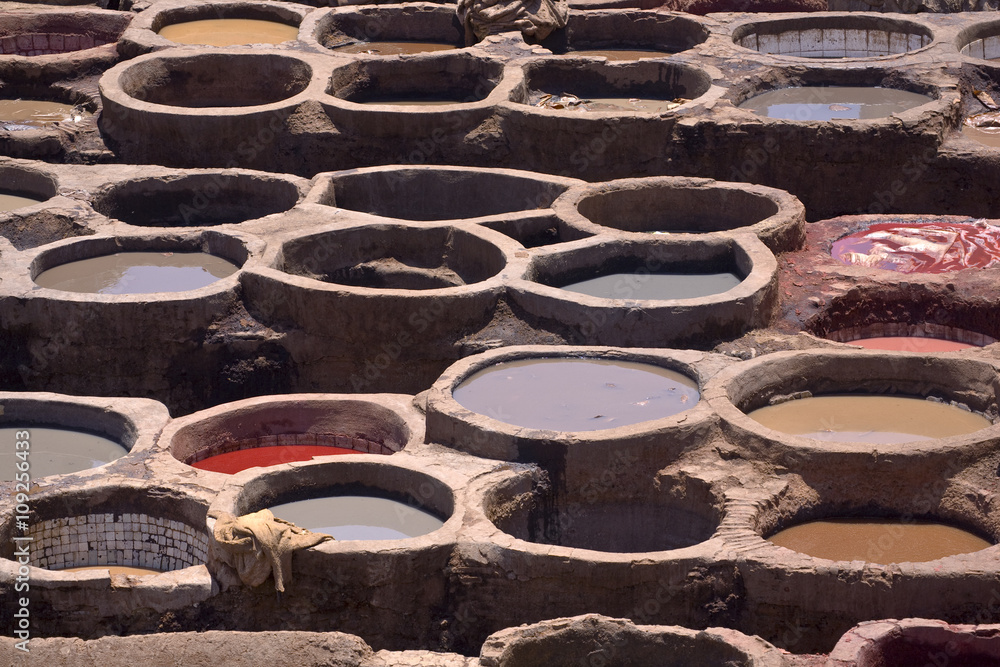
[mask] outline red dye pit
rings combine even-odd
[[[877,224],[839,239],[833,244],[832,257],[845,264],[889,270],[905,273],[943,273],[969,268],[984,268],[1000,264],[1000,228],[983,223],[917,223],[909,224],[896,222]]]
[[[915,336],[884,336],[859,339],[850,341],[849,344],[869,349],[899,351],[922,353],[947,352],[973,348],[977,346],[971,344],[941,339]]]
[[[323,456],[366,453],[357,450],[328,446],[302,445],[290,445],[286,446],[275,446],[257,447],[219,454],[190,464],[195,468],[228,474],[234,474],[253,467],[266,467],[296,461],[307,461],[317,456]]]

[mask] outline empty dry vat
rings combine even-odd
[[[15,526],[14,507],[0,527],[7,549],[0,560],[0,578],[13,582],[26,566],[31,585],[31,622],[47,626],[53,635],[87,637],[104,636],[110,623],[127,633],[153,628],[163,613],[185,609],[207,600],[213,593],[213,583],[205,566],[209,539],[205,527],[207,505],[202,499],[162,487],[118,481],[59,489],[51,488],[32,494],[25,522],[30,526],[26,531]],[[3,604],[4,622],[9,623],[16,606],[13,601]],[[15,545],[28,552],[14,554]]]
[[[743,231],[754,233],[773,251],[780,252],[799,248],[804,240],[805,209],[795,197],[783,191],[760,186],[681,177],[649,177],[583,185],[572,188],[554,204],[555,211],[574,226],[595,233],[611,229],[638,234],[709,234]]]
[[[505,270],[520,246],[511,239],[483,227],[417,223],[368,223],[341,225],[286,241],[282,247],[273,249],[265,259],[265,265],[243,273],[244,297],[248,310],[264,323],[289,323],[305,334],[286,341],[296,358],[307,361],[300,366],[299,386],[312,391],[422,391],[459,353],[453,341],[488,324],[503,288]]]
[[[300,198],[300,183],[293,178],[248,172],[239,173],[227,172],[179,174],[132,179],[108,184],[96,192],[93,199],[93,208],[107,217],[133,225],[145,227],[202,227],[238,223],[285,211],[293,207]]]
[[[700,20],[686,15],[627,9],[623,10],[594,10],[571,12],[565,28],[554,32],[538,44],[560,55],[595,57],[604,57],[610,60],[634,60],[642,58],[661,58],[690,49],[705,41],[709,34],[707,27]]]
[[[174,49],[143,55],[114,67],[101,77],[100,88],[104,108],[100,124],[107,143],[123,161],[185,167],[273,167],[286,120],[307,97],[306,92],[313,80],[313,67],[305,60],[282,51],[248,50],[232,47],[211,50]],[[247,71],[255,72],[253,77],[244,76]]]
[[[704,238],[652,236],[642,240],[597,236],[571,244],[563,244],[533,251],[526,278],[510,280],[510,297],[532,316],[553,321],[576,332],[579,343],[641,347],[704,346],[711,340],[738,336],[746,330],[769,323],[776,301],[776,264],[773,254],[754,235],[740,234],[727,237]]]
[[[556,198],[572,185],[578,184],[579,180],[515,170],[454,167],[386,166],[336,172],[320,177],[314,194],[309,199],[317,203],[388,218],[418,221],[473,219],[525,212],[533,215],[551,207]]]
[[[453,8],[449,6],[422,2],[383,5],[338,7],[312,13],[305,27],[310,39],[337,54],[380,56],[423,53],[461,48],[465,46],[464,30]]]
[[[406,397],[394,395],[323,395],[301,394],[296,396],[257,398],[223,405],[190,415],[171,424],[163,436],[174,458],[200,469],[233,474],[251,467],[263,467],[335,454],[369,454],[389,455],[401,450],[414,438],[421,425]]]
[[[500,60],[462,51],[454,53],[439,53],[401,58],[358,59],[334,69],[322,101],[323,107],[332,121],[352,134],[363,137],[402,137],[430,142],[446,155],[452,145],[481,124],[493,112],[493,106],[507,97],[512,83],[505,81],[505,64]],[[413,150],[397,147],[403,155]]]
[[[0,392],[0,404],[4,408],[0,420],[0,433],[4,443],[0,458],[5,480],[33,480],[52,475],[79,473],[104,465],[131,452],[140,453],[149,448],[169,417],[164,405],[146,399],[120,398],[113,400],[70,396],[42,392],[34,393]]]
[[[916,22],[876,15],[861,15],[849,13],[820,15],[751,22],[738,25],[733,31],[733,40],[737,45],[763,53],[804,58],[872,58],[899,55],[922,49],[934,40],[930,29]]]

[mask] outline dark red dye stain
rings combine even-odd
[[[367,453],[351,449],[327,446],[290,445],[288,446],[273,446],[252,448],[216,455],[191,464],[194,467],[208,471],[232,474],[254,467],[266,467],[296,461],[307,461],[317,456]]]
[[[844,237],[833,243],[832,256],[842,263],[907,273],[944,273],[969,268],[984,268],[1000,264],[1000,229],[989,225],[932,223],[880,223]]]

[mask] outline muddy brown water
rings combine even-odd
[[[605,57],[609,60],[614,61],[623,61],[636,60],[645,58],[662,57],[669,55],[669,53],[651,49],[626,49],[590,49],[576,50],[565,53],[564,55],[572,57]]]
[[[161,571],[155,569],[113,565],[109,566],[105,565],[97,565],[95,566],[89,566],[66,568],[59,570],[61,572],[75,572],[98,571],[109,571],[111,575],[130,575],[147,576],[161,574]]]
[[[663,113],[680,105],[670,100],[622,97],[578,97],[581,103],[568,105],[554,110],[586,113],[584,112],[633,113]],[[550,104],[541,108],[554,109]]]
[[[614,273],[563,286],[561,289],[601,298],[615,299],[666,300],[699,298],[728,291],[742,282],[740,277],[730,272],[706,274],[656,274]]]
[[[453,99],[443,99],[430,97],[424,98],[402,98],[398,99],[388,98],[382,99],[366,100],[360,103],[368,105],[414,106],[437,106],[458,104],[473,101],[472,99],[464,99],[457,96]]]
[[[356,495],[344,495],[309,499],[276,505],[269,508],[276,517],[284,519],[313,532],[329,534],[337,541],[402,539],[427,534],[441,527],[444,521],[422,509],[394,500],[372,496]]]
[[[42,287],[81,293],[122,294],[141,294],[163,292],[178,292],[201,288],[236,272],[238,267],[225,259],[206,253],[179,253],[128,252],[101,256],[57,266],[45,271],[35,278],[35,283]]]
[[[990,547],[992,543],[966,530],[938,523],[856,518],[832,518],[825,520],[807,522],[780,531],[767,539],[774,544],[815,557],[839,561],[853,561],[858,560],[882,564],[908,562],[924,562],[958,554],[970,553]]]
[[[436,51],[453,50],[458,48],[455,44],[436,42],[402,41],[374,41],[372,42],[357,42],[331,48],[339,53],[356,54],[393,55],[413,54]]]
[[[74,110],[74,105],[57,102],[27,99],[1,99],[0,104],[0,125],[26,126],[24,128],[41,127],[57,122],[71,120],[75,117],[80,119],[92,116],[90,112],[79,109]]]
[[[827,121],[835,119],[869,119],[886,117],[933,101],[929,96],[892,88],[833,86],[806,86],[772,90],[744,101],[738,106],[771,118],[804,121]]]
[[[9,211],[39,203],[44,200],[12,194],[6,194],[0,193],[0,212]]]
[[[860,442],[878,444],[893,444],[968,434],[992,425],[985,417],[953,406],[911,397],[871,395],[832,395],[798,399],[757,409],[748,413],[751,418],[769,428],[787,433],[830,442]]]
[[[0,428],[0,480],[14,480],[15,464],[20,460],[17,456],[19,449],[14,445],[17,441],[28,442],[27,450],[30,474],[32,478],[77,472],[100,466],[115,460],[128,453],[127,449],[113,440],[89,433],[66,429],[32,426],[25,426],[16,428]],[[27,439],[16,437],[17,432],[27,431],[29,435]]]
[[[993,128],[985,129],[973,127],[963,124],[961,131],[964,136],[992,148],[1000,148],[1000,128]]]
[[[500,363],[475,373],[454,389],[453,397],[465,408],[503,422],[523,427],[568,432],[608,429],[667,417],[693,407],[700,399],[697,383],[680,373],[649,364],[623,361],[577,358],[541,358]]]
[[[252,19],[208,19],[173,24],[163,27],[158,34],[162,37],[176,43],[215,46],[219,47],[250,44],[278,44],[297,39],[298,27],[272,21]]]
[[[934,338],[915,336],[881,336],[879,337],[871,337],[852,340],[848,344],[870,349],[924,353],[956,351],[978,347],[972,344]]]

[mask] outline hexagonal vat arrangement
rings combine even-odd
[[[109,623],[127,633],[153,627],[161,614],[202,602],[212,595],[213,583],[205,567],[209,539],[204,526],[207,506],[199,499],[152,485],[142,488],[133,483],[103,483],[81,488],[61,490],[48,489],[31,495],[27,517],[29,531],[15,530],[13,511],[0,526],[6,547],[0,565],[0,579],[12,582],[23,563],[13,552],[14,539],[28,537],[33,622],[47,623],[51,634],[90,637],[105,635]],[[14,609],[5,607],[2,615],[7,623]]]
[[[576,226],[597,233],[609,229],[642,234],[710,234],[718,232],[743,231],[754,233],[773,251],[778,252],[799,248],[804,240],[805,209],[797,199],[785,192],[766,187],[678,177],[653,177],[642,179],[627,179],[573,188],[558,200],[554,207],[557,212]]]
[[[457,504],[454,479],[449,472],[400,454],[389,461],[383,457],[293,464],[276,468],[246,471],[231,478],[210,508],[209,528],[213,529],[222,512],[238,516],[271,507],[275,515],[319,532],[341,537],[297,552],[294,559],[294,579],[286,585],[285,595],[312,610],[306,615],[276,604],[271,616],[248,615],[255,629],[327,629],[358,634],[374,645],[405,646],[407,642],[422,641],[437,632],[436,612],[447,594],[445,573],[463,511]],[[229,589],[237,605],[273,604],[274,589],[269,581],[257,589]],[[232,571],[222,562],[209,565],[221,582],[232,581]]]
[[[374,167],[334,173],[319,182],[317,203],[384,217],[420,221],[471,219],[549,208],[555,199],[578,180],[505,169],[475,169],[460,167]],[[452,196],[459,190],[464,194],[460,197]]]
[[[506,266],[506,258],[502,250],[482,238],[455,227],[407,227],[398,225],[369,224],[348,229],[328,232],[287,242],[283,248],[283,270],[293,275],[298,275],[333,284],[374,289],[403,290],[435,290],[476,284],[495,276]],[[320,257],[316,252],[316,246],[329,250]]]
[[[107,400],[42,393],[13,393],[1,392],[0,399],[3,411],[0,421],[0,437],[5,444],[0,456],[4,479],[22,481],[27,477],[16,473],[25,471],[31,479],[81,472],[103,466],[133,451],[139,452],[149,448],[169,417],[165,407],[158,403],[143,399],[117,399],[114,410],[107,409]]]
[[[96,193],[93,200],[94,209],[111,218],[133,225],[145,227],[186,227],[234,224],[288,210],[298,202],[301,193],[295,181],[289,178],[262,174],[221,172],[132,179],[107,185]]]
[[[996,429],[997,403],[994,365],[982,361],[873,351],[824,351],[807,354],[777,353],[742,365],[739,371],[730,368],[715,376],[705,391],[705,397],[721,416],[734,441],[769,460],[798,460],[806,452],[838,452],[843,462],[874,450],[902,454],[918,449],[935,458],[960,451],[965,456],[986,447]]]
[[[40,56],[62,54],[90,49],[115,43],[131,20],[131,14],[96,10],[60,10],[46,13],[33,12],[10,12],[5,17],[4,25],[0,29],[0,56]]]
[[[577,56],[605,57],[611,60],[634,60],[642,58],[662,57],[690,49],[702,43],[708,38],[709,32],[703,23],[689,16],[632,10],[610,11],[593,10],[584,12],[571,12],[565,28],[554,32],[538,44],[556,53]]]
[[[928,28],[915,22],[875,15],[842,14],[830,16],[812,16],[746,23],[733,30],[733,41],[738,45],[763,53],[804,58],[868,58],[892,56],[916,51],[930,45],[934,36]]]
[[[579,479],[581,484],[593,473],[620,455],[662,467],[701,435],[712,415],[699,400],[699,358],[689,352],[655,353],[643,350],[585,347],[513,346],[468,357],[446,369],[428,395],[426,441],[446,445],[475,455],[510,461],[528,461],[559,466],[562,480]]]
[[[199,469],[233,474],[251,467],[263,467],[296,461],[306,461],[319,456],[364,453],[390,455],[404,448],[419,429],[420,421],[405,398],[388,395],[369,396],[313,395],[306,394],[285,398],[257,398],[224,405],[191,415],[173,423],[163,436],[174,458]]]
[[[394,5],[338,7],[314,14],[310,19],[311,36],[320,44],[338,54],[360,54],[378,56],[423,53],[461,48],[465,46],[464,30],[452,7],[420,2]]]
[[[642,61],[630,63],[615,63],[570,59],[542,59],[524,65],[525,82],[514,91],[513,101],[532,108],[534,113],[561,114],[591,112],[597,114],[658,114],[676,109],[708,92],[711,87],[711,77],[703,70],[686,64]]]
[[[484,667],[541,667],[558,663],[569,664],[616,664],[659,665],[665,667],[684,667],[688,665],[725,665],[735,667],[779,667],[784,664],[781,652],[765,642],[732,630],[713,628],[701,632],[675,626],[636,625],[628,620],[588,614],[583,616],[551,620],[501,631],[490,636],[483,646],[479,663]]]
[[[669,239],[650,236],[649,240],[611,239],[599,236],[572,244],[537,250],[532,258],[525,278],[510,281],[511,298],[533,316],[554,321],[575,331],[586,344],[651,347],[704,345],[709,340],[731,337],[770,321],[775,304],[776,266],[773,254],[754,236],[740,235],[730,238]]]
[[[0,171],[0,180],[3,184],[0,194],[0,213],[30,206],[46,201],[57,194],[58,185],[54,177],[37,169],[12,166],[1,166]]]

